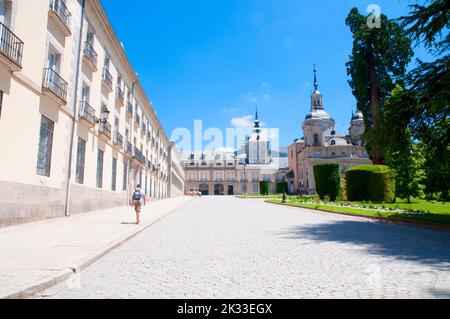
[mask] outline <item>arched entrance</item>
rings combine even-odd
[[[214,187],[214,195],[222,195],[224,191],[224,188],[222,184],[216,184]]]
[[[207,184],[200,184],[199,186],[199,190],[202,194],[203,195],[209,195],[209,188]]]

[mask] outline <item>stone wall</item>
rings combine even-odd
[[[64,217],[65,189],[63,188],[59,189],[34,185],[0,181],[0,227],[8,226],[17,224],[37,221],[45,219],[60,217]],[[85,187],[79,185],[71,184],[70,209],[70,214],[76,214],[96,210],[127,205],[127,197],[126,192],[116,193]]]

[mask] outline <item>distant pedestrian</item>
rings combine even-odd
[[[140,183],[138,184],[132,196],[132,206],[134,206],[134,209],[136,213],[136,224],[139,225],[140,221],[140,216],[142,205],[146,205],[146,198],[144,193],[142,192]]]

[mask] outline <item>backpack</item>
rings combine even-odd
[[[140,201],[142,197],[142,192],[139,190],[135,190],[133,194],[133,200],[135,200]]]

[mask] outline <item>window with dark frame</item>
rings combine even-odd
[[[123,191],[126,191],[127,189],[127,182],[128,168],[128,164],[126,163],[124,163],[123,178]]]
[[[112,181],[111,186],[112,184],[112,191],[116,191],[117,169],[117,159],[115,158],[113,158],[112,163]]]
[[[80,138],[78,138],[77,154],[76,169],[76,183],[80,184],[84,184],[84,179],[85,161],[86,145],[86,141]]]
[[[38,153],[37,164],[37,174],[40,175],[50,177],[51,165],[52,149],[54,126],[54,122],[42,115],[41,118],[40,134],[39,141]]]
[[[98,151],[97,162],[97,170],[96,181],[96,185],[98,188],[102,188],[103,180],[103,167],[104,153],[103,151],[99,149]]]

